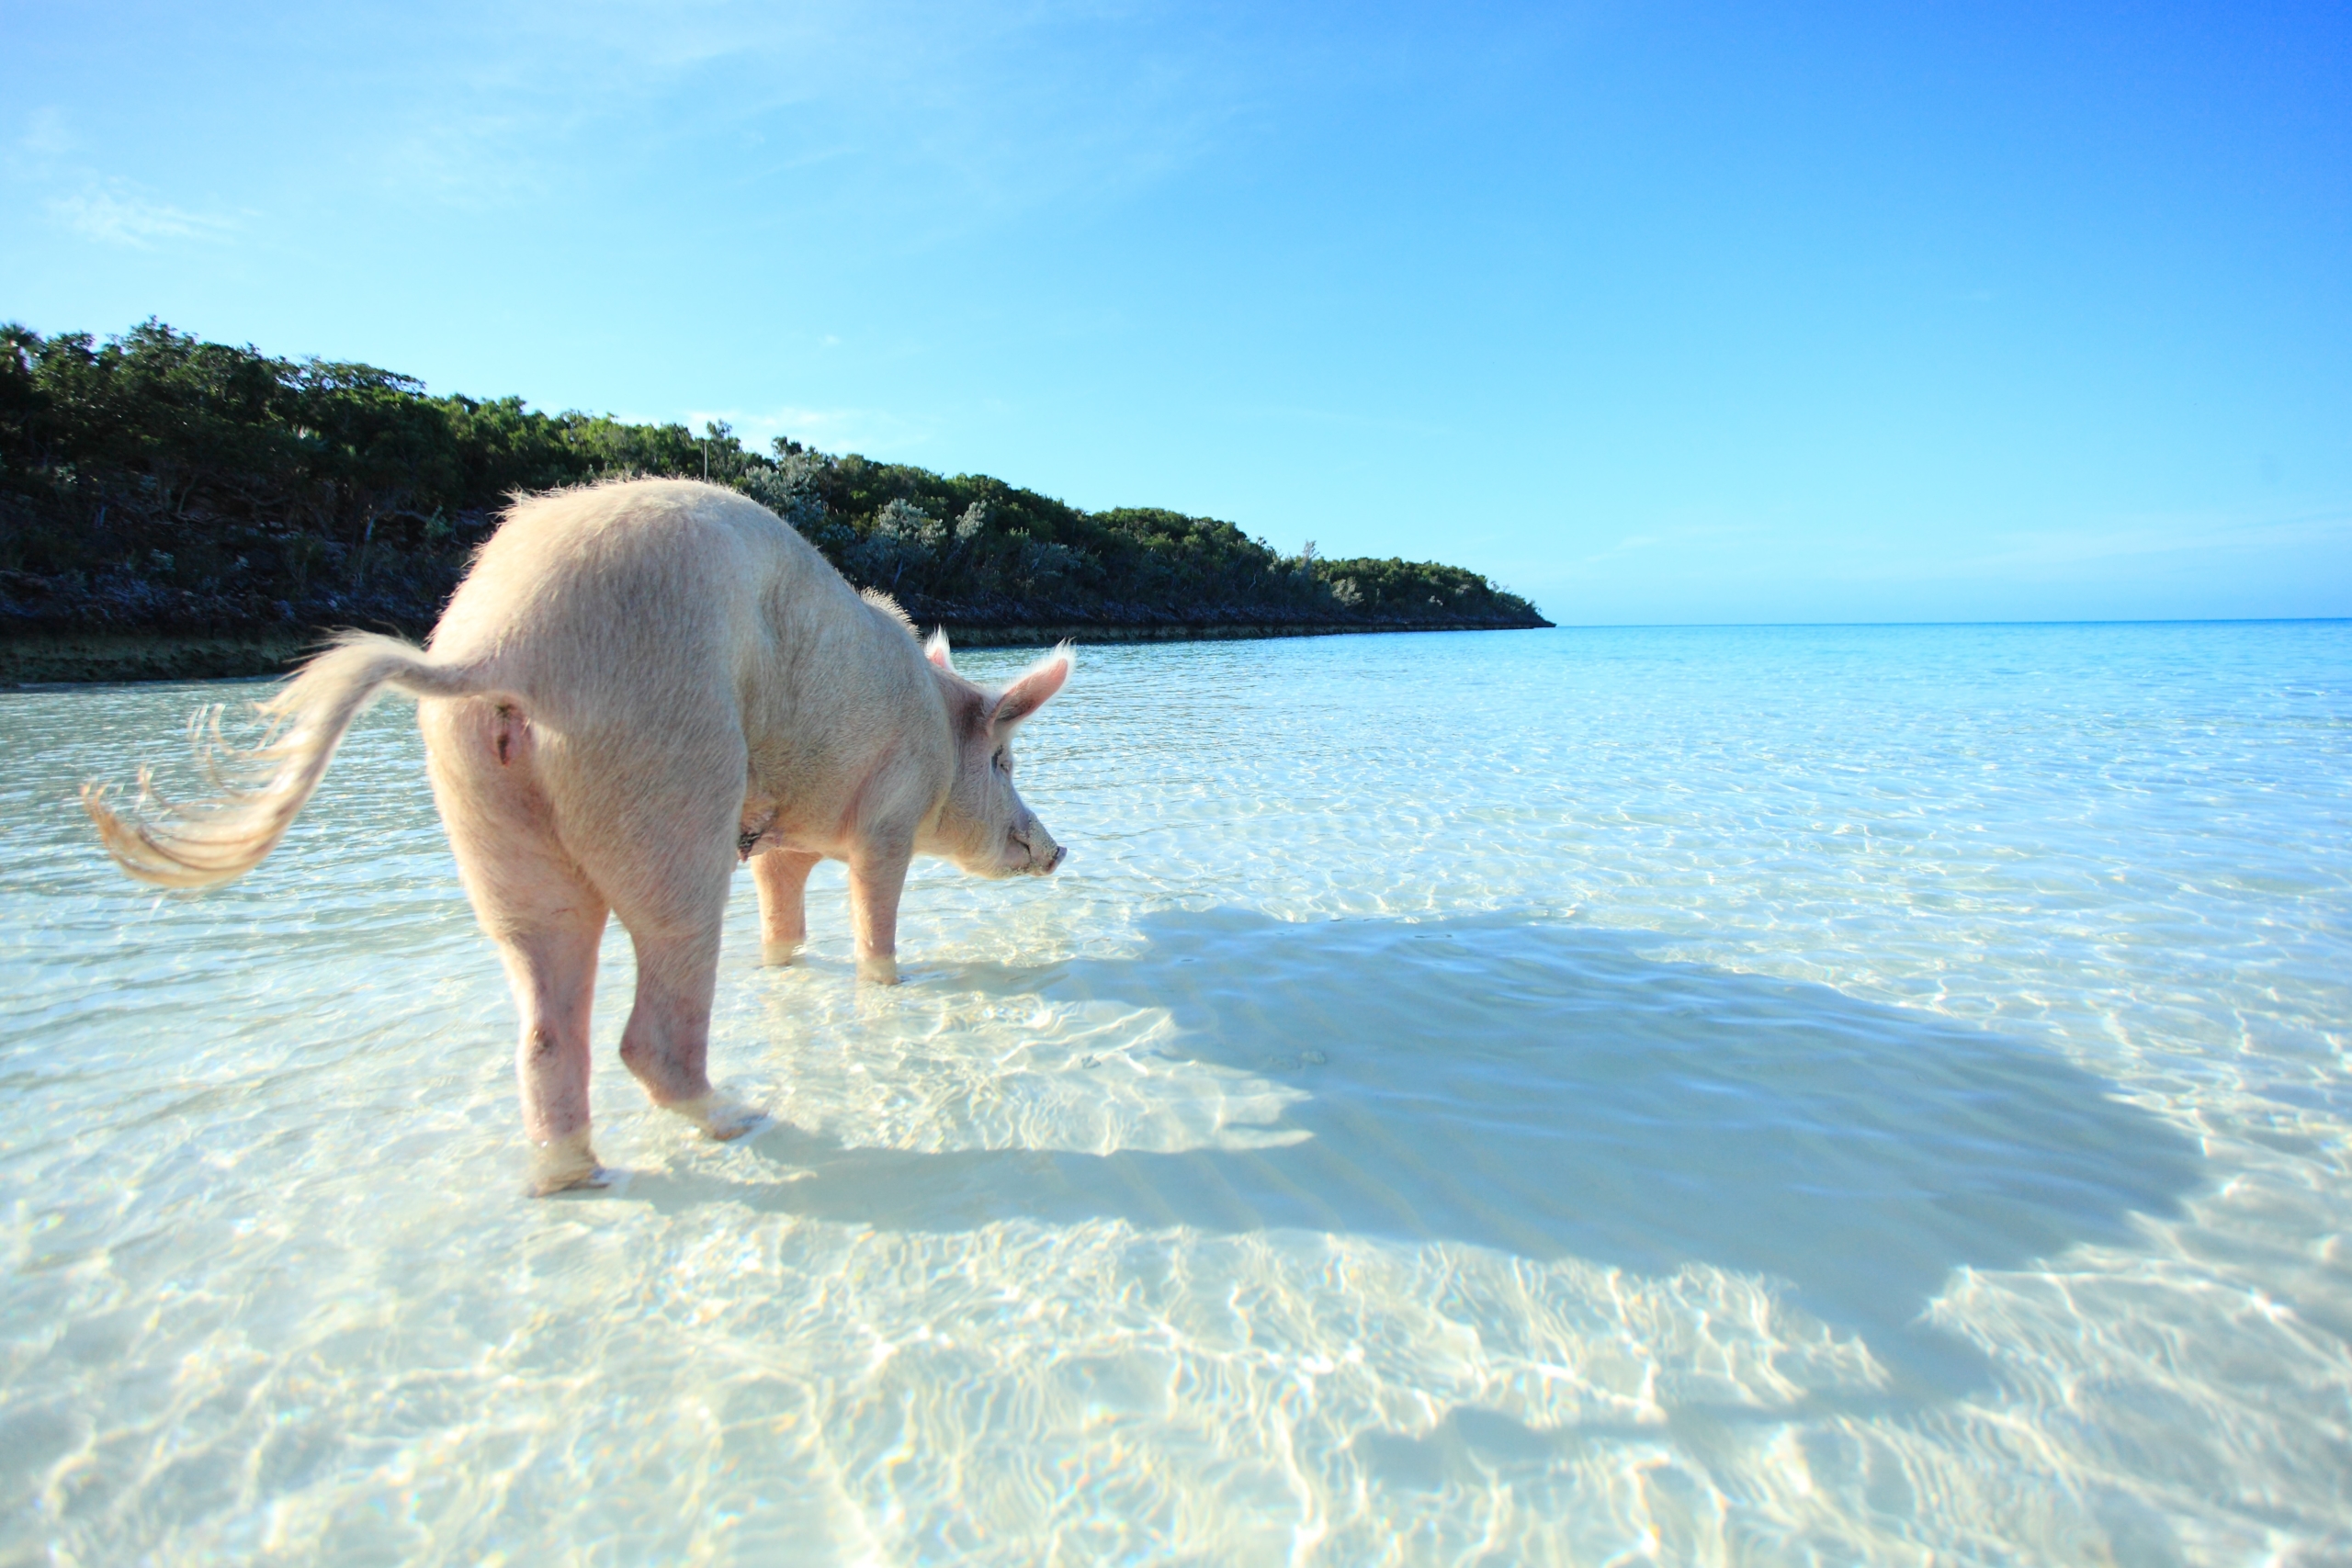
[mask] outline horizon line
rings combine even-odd
[[[1555,623],[1548,627],[1497,628],[1537,630],[1689,629],[1834,629],[1946,628],[1984,626],[2204,626],[2318,625],[2352,623],[2352,615],[2299,615],[2291,616],[2055,618],[2003,620],[1830,621]]]

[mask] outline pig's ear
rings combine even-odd
[[[1004,732],[1031,716],[1063,687],[1074,669],[1075,654],[1072,645],[1066,642],[1009,685],[988,712],[992,729]]]
[[[931,663],[944,671],[953,671],[954,668],[951,658],[948,639],[944,628],[936,628],[932,636],[923,645],[923,654]]]

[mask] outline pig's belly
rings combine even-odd
[[[777,851],[791,851],[840,859],[843,852],[836,834],[817,829],[781,809],[775,801],[747,800],[739,822],[738,842],[739,859],[746,860],[756,854]]]

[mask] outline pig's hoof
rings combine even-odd
[[[600,1167],[591,1146],[589,1132],[584,1129],[571,1135],[533,1144],[527,1190],[531,1196],[546,1196],[568,1190],[603,1188],[609,1180]]]
[[[894,956],[865,956],[857,961],[857,972],[859,979],[883,986],[896,986],[899,980],[899,967]]]
[[[665,1108],[688,1121],[712,1141],[729,1141],[750,1131],[764,1119],[762,1113],[741,1103],[714,1095],[707,1095],[689,1100],[677,1102]]]
[[[788,966],[795,964],[802,944],[796,941],[763,942],[762,945],[762,964],[766,966]]]

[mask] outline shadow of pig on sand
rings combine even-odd
[[[1183,1226],[1221,1233],[1283,1228],[1466,1243],[1543,1261],[1569,1256],[1656,1276],[1692,1262],[1786,1280],[1807,1309],[1855,1331],[1920,1393],[1976,1383],[1982,1363],[1917,1318],[1954,1267],[2005,1268],[2127,1234],[2131,1213],[2166,1214],[2201,1178],[2194,1143],[2044,1046],[1911,1010],[1855,1000],[1826,987],[1640,956],[1659,937],[1507,916],[1286,923],[1232,909],[1151,916],[1134,957],[942,972],[938,983],[1007,999],[1168,1009],[1174,1032],[1154,1040],[1159,1051],[1275,1078],[1302,1092],[1274,1130],[1295,1139],[1279,1146],[1097,1154],[1027,1149],[918,1152],[849,1146],[779,1124],[744,1146],[750,1158],[791,1168],[790,1179],[721,1180],[704,1173],[646,1172],[616,1196],[670,1208],[720,1201],[883,1228],[958,1231],[1016,1216],[1048,1224],[1114,1216],[1146,1229]]]

